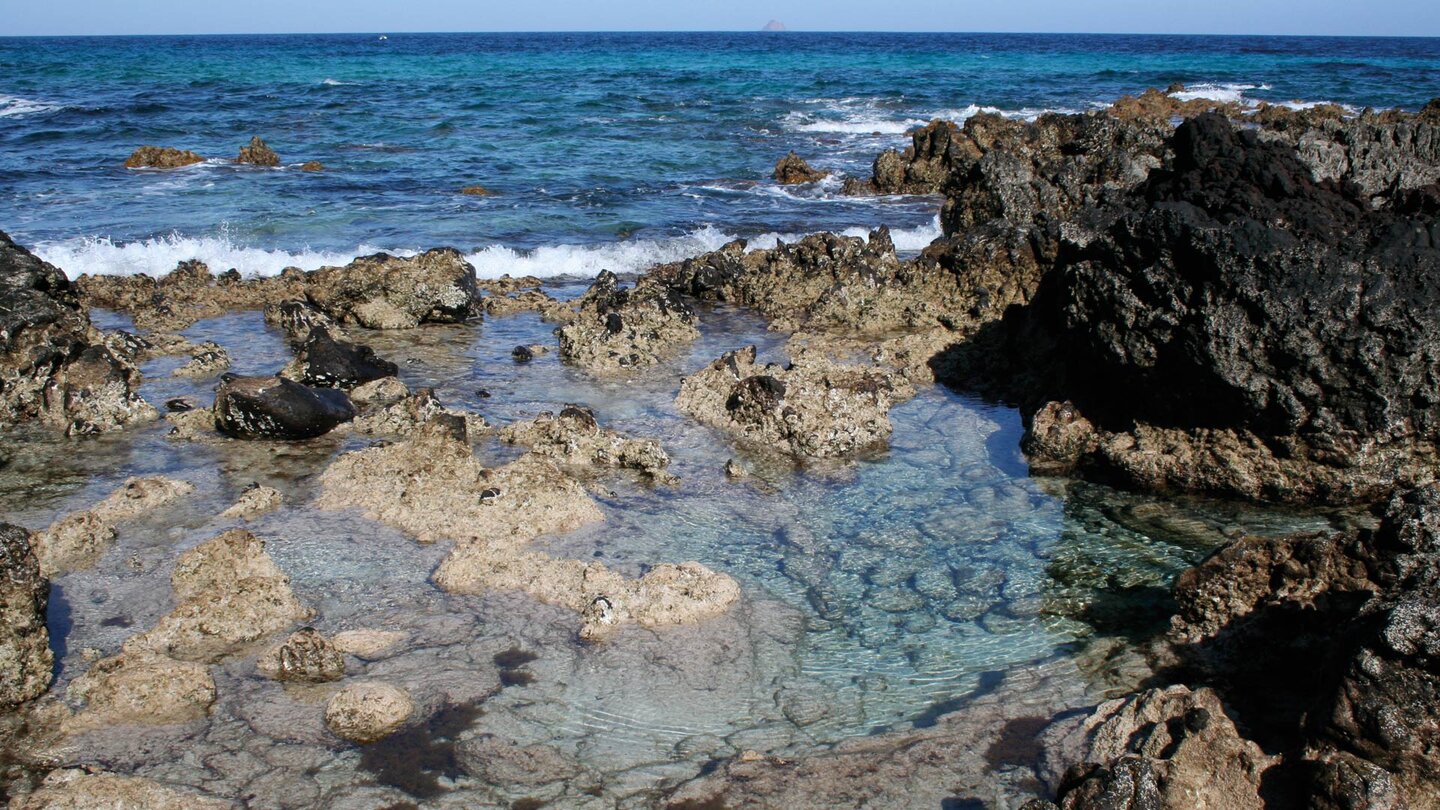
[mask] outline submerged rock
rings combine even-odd
[[[396,364],[378,357],[370,347],[336,339],[324,325],[318,325],[313,327],[298,348],[296,358],[281,372],[281,376],[297,381],[308,386],[351,389],[362,384],[398,375]]]
[[[382,682],[362,682],[347,686],[331,698],[325,709],[325,724],[338,736],[349,741],[363,744],[375,742],[395,733],[415,712],[415,705],[409,694],[401,688]]]
[[[278,167],[281,163],[280,157],[257,136],[253,136],[249,144],[241,148],[235,162],[238,164],[253,165],[265,167]]]
[[[37,790],[27,796],[13,799],[10,805],[11,810],[118,810],[232,810],[236,805],[229,801],[208,797],[192,791],[168,786],[150,779],[127,777],[75,768],[53,770]]]
[[[170,147],[140,146],[125,161],[124,166],[131,169],[142,168],[173,169],[204,162],[205,158],[193,152]]]
[[[455,249],[444,248],[430,250],[410,258],[401,258],[382,253],[356,259],[345,267],[323,267],[307,276],[308,300],[340,324],[357,324],[366,328],[383,329],[411,328],[423,323],[460,323],[479,315],[479,300],[474,269]]]
[[[208,667],[200,663],[175,660],[149,651],[128,649],[117,655],[97,662],[84,674],[76,678],[67,689],[67,699],[83,704],[82,709],[65,723],[66,732],[75,733],[116,725],[165,725],[191,722],[205,718],[216,699],[216,686]]]
[[[892,430],[888,415],[891,405],[914,394],[909,385],[888,371],[875,367],[843,366],[819,358],[804,358],[786,369],[775,364],[757,365],[754,345],[740,351],[730,352],[684,380],[676,400],[677,408],[707,424],[727,430],[759,446],[783,450],[798,456],[839,457],[885,445]]]
[[[213,413],[216,428],[225,434],[236,438],[305,439],[322,435],[355,417],[356,412],[353,404],[345,393],[336,389],[314,388],[280,377],[241,377],[227,373],[216,391]]]
[[[557,415],[549,412],[542,413],[532,420],[514,423],[501,430],[500,435],[504,441],[524,445],[534,452],[567,464],[580,464],[635,469],[651,476],[662,476],[670,458],[655,440],[626,438],[612,430],[600,426],[590,410],[581,406],[567,405]]]
[[[52,680],[54,659],[50,648],[46,617],[50,586],[32,549],[30,533],[22,527],[0,522],[0,706],[9,706],[32,700],[45,692]]]
[[[208,341],[194,348],[190,361],[172,372],[173,376],[184,377],[195,377],[200,378],[214,376],[227,370],[230,366],[230,359],[227,351],[217,344]]]
[[[590,288],[577,302],[575,318],[557,331],[562,358],[593,371],[614,371],[652,366],[699,336],[696,317],[692,309],[667,287],[642,280],[630,288],[621,288],[616,276],[608,271],[602,271]]]
[[[285,502],[282,494],[274,488],[255,484],[246,487],[237,501],[221,513],[220,517],[250,519],[279,508]]]
[[[245,530],[230,530],[181,555],[171,578],[176,606],[151,629],[130,638],[125,644],[125,650],[150,652],[181,660],[213,662],[312,616],[296,598],[286,577],[264,550],[264,542]]]
[[[789,185],[813,183],[824,179],[829,176],[829,172],[812,169],[806,161],[792,151],[778,161],[773,172],[774,179],[781,185]]]
[[[120,487],[90,509],[67,514],[36,535],[33,542],[42,572],[51,577],[92,567],[103,553],[111,547],[116,535],[116,524],[164,507],[194,492],[195,486],[187,482],[157,476],[129,479]]]
[[[345,676],[345,662],[340,649],[316,630],[306,627],[291,635],[286,641],[263,654],[257,662],[257,668],[263,674],[276,680],[287,682],[320,683],[339,680]]]

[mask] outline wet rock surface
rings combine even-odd
[[[173,169],[204,162],[203,157],[191,151],[170,147],[140,146],[125,160],[124,167],[131,169],[145,168],[156,169]]]
[[[45,619],[51,584],[42,574],[39,562],[32,549],[30,533],[22,527],[0,522],[0,706],[10,706],[34,699],[44,693],[51,681],[54,661]]]
[[[704,423],[725,429],[755,445],[780,449],[798,456],[840,457],[883,446],[892,430],[888,415],[891,405],[914,394],[909,385],[881,368],[837,365],[822,359],[804,359],[789,367],[757,364],[755,346],[726,354],[707,367],[685,379],[675,404]]]
[[[397,329],[412,328],[422,323],[460,323],[479,314],[478,296],[474,270],[457,251],[448,248],[431,250],[410,258],[401,258],[383,254],[359,258],[344,267],[325,267],[306,275],[308,300],[340,324],[354,324],[371,329]]]
[[[327,704],[325,711],[325,724],[339,737],[356,743],[373,743],[395,732],[415,711],[413,700],[405,691],[391,684],[380,682],[364,682],[349,685],[334,695]]]
[[[295,360],[282,371],[280,375],[309,386],[333,388],[352,389],[362,384],[397,375],[399,369],[394,363],[377,357],[371,347],[336,339],[325,326],[314,326],[298,348]]]
[[[249,143],[241,148],[235,162],[239,164],[263,167],[278,167],[282,164],[279,155],[273,150],[258,136],[254,136]]]
[[[671,290],[661,285],[642,281],[629,288],[622,288],[613,272],[603,271],[577,304],[573,320],[558,330],[560,353],[563,358],[593,371],[613,371],[642,368],[656,364],[699,336],[696,314]]]
[[[62,769],[51,773],[38,790],[10,805],[15,810],[134,810],[230,810],[237,806],[229,801],[204,796],[189,790],[177,789],[150,780],[76,769]]]
[[[670,458],[655,440],[627,438],[612,430],[600,426],[592,410],[576,405],[567,405],[557,413],[543,412],[534,419],[509,425],[501,430],[500,436],[505,441],[526,446],[533,452],[563,463],[634,469],[653,477],[663,477]]]
[[[244,377],[226,374],[217,388],[213,410],[215,427],[223,433],[236,438],[297,440],[317,437],[354,418],[356,413],[353,403],[345,393],[337,389],[313,388],[282,377]]]
[[[312,628],[306,627],[293,634],[281,644],[262,654],[257,663],[258,670],[267,676],[283,682],[318,683],[340,680],[345,674],[345,664],[342,652],[334,643]]]
[[[49,577],[93,566],[114,541],[118,524],[165,507],[194,492],[194,486],[187,482],[157,476],[130,479],[104,499],[89,509],[69,513],[35,535],[31,541],[43,572]]]
[[[791,152],[777,162],[772,176],[778,184],[785,185],[805,184],[818,182],[829,176],[829,172],[813,169],[805,160],[795,153]]]

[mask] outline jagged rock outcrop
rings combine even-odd
[[[1011,350],[1039,391],[1021,391],[1016,398],[1063,400],[1094,429],[1088,438],[1069,426],[1060,456],[1049,456],[1052,406],[1045,407],[1026,447],[1043,465],[1106,477],[1146,489],[1210,491],[1261,500],[1363,502],[1434,478],[1440,399],[1430,394],[1440,379],[1440,319],[1430,318],[1440,286],[1440,227],[1401,206],[1375,212],[1354,184],[1314,180],[1291,148],[1209,114],[1185,123],[1175,132],[1172,165],[1151,175],[1130,205],[1112,209],[1112,224],[1070,234],[1033,304],[1010,325]]]
[[[474,268],[454,249],[439,247],[406,259],[382,253],[356,259],[345,267],[323,267],[306,276],[306,290],[309,301],[340,324],[353,324],[376,329],[409,329],[423,323],[461,323],[480,314]]]
[[[873,164],[871,180],[867,182],[850,177],[843,186],[843,193],[853,195],[880,194],[914,194],[925,195],[941,193],[953,167],[966,155],[959,134],[960,128],[953,122],[938,119],[911,132],[912,144],[903,152],[888,150],[877,156]]]
[[[533,419],[508,425],[499,432],[503,441],[526,446],[533,452],[566,464],[577,464],[634,469],[653,477],[663,477],[670,458],[655,440],[627,438],[610,429],[600,426],[591,410],[582,406],[567,405],[557,414],[543,412]]]
[[[773,177],[778,184],[785,185],[807,184],[820,181],[828,177],[830,173],[826,171],[813,169],[807,162],[792,151],[778,161],[773,172]]]
[[[135,169],[140,168],[173,169],[204,162],[205,158],[191,151],[170,147],[147,146],[138,147],[127,159],[124,164],[125,168]]]
[[[0,522],[0,707],[11,706],[34,699],[44,693],[52,680],[54,659],[50,648],[46,617],[50,587],[49,581],[41,573],[39,561],[33,551],[30,534],[25,528]]]
[[[306,274],[296,268],[288,269],[277,276],[238,280],[217,278],[202,261],[181,261],[175,269],[157,279],[143,274],[124,276],[82,276],[75,282],[86,306],[110,309],[130,314],[139,330],[177,332],[204,318],[218,317],[232,311],[258,309],[270,303],[303,297]]]
[[[252,165],[263,167],[277,167],[282,164],[279,155],[273,150],[258,136],[253,136],[249,144],[241,148],[235,161],[237,164]]]
[[[287,300],[265,305],[263,312],[264,319],[267,324],[278,328],[285,332],[288,341],[292,344],[299,344],[304,342],[314,328],[319,327],[334,329],[335,325],[328,315],[307,302],[300,300]]]
[[[62,429],[68,434],[98,433],[157,418],[158,413],[136,393],[140,372],[105,346],[102,336],[92,328],[75,288],[58,269],[33,255],[0,231],[0,428],[36,418]]]
[[[213,409],[215,428],[229,436],[245,439],[255,438],[293,440],[317,437],[354,418],[357,411],[348,396],[341,389],[313,388],[282,377],[243,377],[226,373],[217,389]]]
[[[362,384],[398,375],[398,367],[393,362],[377,357],[371,347],[336,339],[325,326],[317,325],[297,348],[295,359],[280,372],[282,376],[313,387],[352,389]]]
[[[908,383],[882,368],[839,365],[820,358],[804,358],[786,369],[775,364],[757,365],[755,346],[729,353],[684,380],[676,400],[677,408],[707,424],[729,431],[757,446],[782,450],[798,456],[842,457],[885,445],[892,430],[888,415],[891,405],[914,394]]]
[[[699,336],[696,314],[671,288],[644,279],[629,288],[620,287],[617,277],[609,271],[602,271],[590,288],[577,302],[573,320],[557,330],[561,356],[567,360],[594,371],[613,371],[653,366]]]

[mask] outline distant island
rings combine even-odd
[[[760,30],[770,32],[787,30],[786,26],[780,21],[772,19]]]

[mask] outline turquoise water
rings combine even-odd
[[[308,268],[366,251],[455,246],[469,253],[482,274],[592,275],[604,266],[625,272],[715,246],[730,238],[891,225],[901,248],[918,249],[936,235],[934,200],[838,198],[838,181],[787,191],[768,181],[776,159],[793,149],[830,171],[864,175],[878,150],[905,144],[905,131],[936,116],[960,120],[982,108],[1026,118],[1045,110],[1086,110],[1148,87],[1184,82],[1205,95],[1253,101],[1332,101],[1356,107],[1418,107],[1440,91],[1440,39],[1392,39],[900,34],[474,34],[470,35],[171,37],[0,39],[0,227],[70,272],[162,272],[197,255],[218,268],[270,274],[291,263]],[[192,149],[216,162],[172,172],[127,172],[120,164],[141,143]],[[288,165],[282,170],[239,169],[225,164],[253,134],[264,137]],[[476,182],[496,191],[494,198],[462,197],[456,190]],[[319,175],[294,170],[308,159],[327,165]]]

